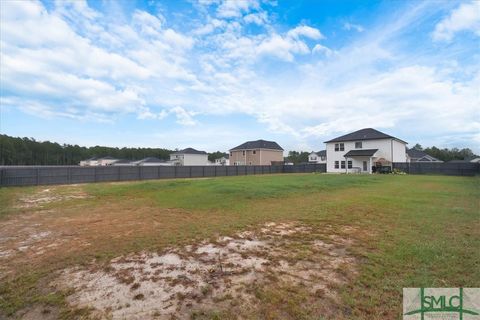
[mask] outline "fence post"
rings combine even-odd
[[[217,166],[214,166],[214,175],[216,178],[217,174]]]

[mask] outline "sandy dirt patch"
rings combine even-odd
[[[74,293],[67,298],[72,307],[93,309],[93,316],[111,319],[190,319],[195,312],[227,310],[241,318],[254,311],[258,303],[254,290],[254,286],[284,285],[301,287],[314,296],[320,296],[324,299],[336,300],[338,298],[334,288],[346,282],[345,273],[355,274],[355,258],[349,254],[349,246],[352,242],[339,237],[332,238],[327,235],[312,237],[310,227],[292,223],[267,223],[259,230],[242,232],[228,237],[222,237],[210,242],[204,242],[179,248],[171,248],[162,253],[150,253],[146,252],[120,257],[112,260],[108,265],[101,267],[95,265],[66,269],[60,272],[57,280],[54,284],[55,289],[66,290],[74,289]]]
[[[57,191],[62,189],[51,187],[53,188],[47,188],[33,194],[28,195],[20,198],[16,207],[17,208],[37,208],[41,207],[46,204],[68,200],[75,199],[83,199],[88,198],[87,194],[79,189],[75,189],[69,188],[67,193],[64,192],[60,193]]]

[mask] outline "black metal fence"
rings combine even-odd
[[[398,169],[404,172],[411,174],[436,174],[447,175],[468,176],[472,176],[480,174],[480,163],[458,162],[460,163],[450,162],[445,163],[421,162],[414,162],[412,163],[393,163],[393,168]]]
[[[186,178],[251,175],[283,173],[299,173],[326,172],[326,164],[307,164],[309,165],[259,166],[99,166],[91,167],[69,166],[6,166],[0,167],[0,186],[19,186],[86,183],[116,181]]]

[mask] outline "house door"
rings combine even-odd
[[[363,161],[363,171],[367,171],[368,170],[367,165],[367,161]]]

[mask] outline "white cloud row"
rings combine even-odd
[[[190,126],[197,124],[196,116],[240,113],[253,116],[274,132],[286,133],[300,140],[356,129],[367,125],[383,128],[412,124],[422,131],[424,123],[438,134],[463,133],[477,140],[479,131],[478,104],[479,69],[474,67],[469,77],[456,78],[451,74],[461,72],[465,67],[454,60],[449,71],[434,62],[424,65],[399,52],[392,44],[400,32],[406,29],[427,10],[424,4],[402,13],[394,23],[369,30],[357,24],[345,23],[343,29],[358,31],[358,40],[335,49],[325,45],[326,36],[317,28],[304,24],[282,31],[278,30],[260,1],[199,1],[201,22],[187,32],[173,29],[161,12],[155,15],[139,10],[134,11],[127,22],[113,19],[89,7],[85,1],[58,2],[53,10],[47,11],[40,2],[9,1],[2,3],[1,18],[2,104],[40,115],[51,117],[59,116],[90,120],[113,121],[121,114],[136,114],[139,119],[162,119],[173,115],[179,124]],[[478,2],[462,4],[431,29],[433,41],[449,41],[460,31],[471,31],[480,36]],[[246,31],[248,24],[254,24],[263,31],[254,33]]]

